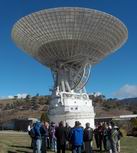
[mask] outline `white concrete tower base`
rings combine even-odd
[[[67,122],[72,128],[74,125],[75,121],[79,121],[84,128],[85,126],[85,125],[88,121],[93,129],[94,127],[94,119],[95,115],[93,106],[92,105],[92,100],[90,100],[88,95],[85,93],[76,93],[64,92],[60,92],[58,93],[57,93],[53,96],[52,97],[50,104],[48,113],[50,121],[52,121],[56,123],[57,124],[61,121]]]

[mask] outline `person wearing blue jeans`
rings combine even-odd
[[[55,152],[56,152],[57,148],[56,138],[54,137],[52,137],[51,140],[51,150]]]
[[[40,133],[41,123],[40,122],[36,122],[33,128],[34,132],[35,135],[34,140],[33,153],[41,153],[41,146],[42,142],[41,137],[41,131]]]
[[[81,153],[81,148],[83,144],[83,129],[80,125],[80,123],[81,122],[77,121],[76,120],[75,125],[71,130],[70,135],[70,140],[72,144],[72,153]]]
[[[48,123],[46,122],[44,123],[42,123],[42,125],[40,129],[41,133],[42,144],[41,145],[41,153],[46,153],[47,151],[47,145],[48,131]]]
[[[36,139],[35,142],[35,147],[33,151],[35,153],[41,153],[41,146],[42,142],[41,139]]]
[[[81,149],[82,145],[73,145],[72,148],[72,153],[81,153]]]

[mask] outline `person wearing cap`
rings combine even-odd
[[[118,153],[120,153],[120,140],[123,135],[118,126],[113,127],[116,129],[117,129],[118,133],[118,140],[117,147]]]
[[[83,136],[85,148],[85,153],[92,153],[92,148],[91,143],[93,139],[93,130],[90,126],[90,123],[86,123],[86,128],[84,130],[84,136]]]
[[[83,128],[79,125],[81,125],[79,121],[75,121],[75,125],[71,130],[70,134],[70,138],[72,145],[72,153],[81,153],[81,149],[83,144]]]
[[[110,140],[111,144],[111,148],[110,153],[118,153],[117,147],[118,141],[118,132],[114,123],[112,121],[111,123],[112,128],[111,131],[111,139]]]

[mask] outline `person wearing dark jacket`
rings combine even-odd
[[[98,124],[97,124],[94,130],[94,136],[96,144],[96,147],[99,148],[99,137]]]
[[[83,135],[85,149],[85,153],[92,153],[92,148],[91,143],[93,139],[93,129],[90,127],[90,123],[86,123],[86,128],[84,130],[84,137]]]
[[[103,129],[103,124],[102,121],[98,127],[98,131],[99,141],[99,145],[100,151],[102,151],[103,137],[104,127]]]
[[[71,128],[67,122],[65,127],[66,131],[67,141],[71,140],[70,139],[70,134]]]
[[[56,139],[55,134],[56,124],[53,122],[51,122],[49,128],[49,137],[50,145],[50,149],[55,152],[56,152],[57,147],[56,143]]]
[[[70,134],[71,128],[67,122],[65,127],[66,133],[66,140],[67,138],[66,144],[66,148],[69,149],[70,149],[70,142],[69,144],[70,138]]]
[[[110,127],[109,123],[104,123],[104,127],[103,136],[103,143],[105,151],[107,151],[112,152],[110,151],[111,149],[111,125]]]
[[[63,124],[63,122],[62,120],[59,124],[59,128],[58,126],[55,131],[55,135],[57,140],[57,153],[60,153],[62,149],[62,153],[65,153],[66,145],[66,130]]]
[[[72,128],[70,134],[71,132],[70,137],[72,145],[72,153],[81,153],[81,148],[83,144],[83,129],[80,125],[80,122],[78,121],[76,121],[75,124],[76,125]]]

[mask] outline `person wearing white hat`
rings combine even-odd
[[[117,149],[118,139],[118,132],[116,128],[114,127],[116,127],[114,123],[112,121],[111,123],[112,128],[111,131],[111,149],[113,150],[110,150],[110,153],[118,153]]]

